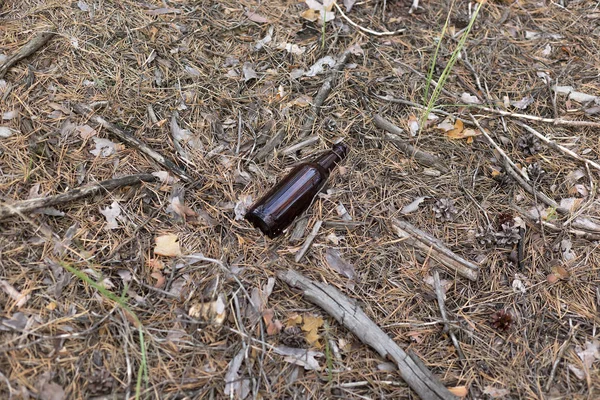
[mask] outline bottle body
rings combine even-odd
[[[332,150],[322,155],[314,161],[301,164],[296,167],[253,205],[246,214],[245,218],[270,238],[274,238],[281,234],[290,224],[310,206],[313,200],[325,183],[333,167],[346,156],[347,148],[344,144],[336,144]]]

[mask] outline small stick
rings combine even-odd
[[[9,69],[17,63],[22,60],[26,58],[34,53],[44,46],[55,34],[55,32],[43,32],[39,33],[34,37],[28,41],[28,43],[21,47],[17,53],[11,56],[6,60],[4,64],[0,66],[0,78],[3,78]]]
[[[549,222],[545,221],[540,217],[538,217],[517,206],[513,204],[511,207],[522,215],[526,217],[533,222],[536,223],[540,222],[543,226],[555,232],[566,232],[572,234],[578,238],[582,238],[590,240],[600,240],[600,235],[588,232],[582,230],[572,229],[567,229],[558,226]]]
[[[457,351],[460,360],[464,362],[465,358],[464,353],[463,353],[459,343],[454,332],[450,329],[450,325],[446,314],[444,300],[444,295],[442,291],[439,273],[436,269],[433,273],[435,291],[437,296],[438,304],[444,325],[444,330],[448,332],[455,347]]]
[[[470,104],[467,106],[478,108],[478,109],[494,113],[498,115],[524,119],[541,122],[550,123],[556,125],[561,125],[577,127],[589,127],[600,128],[600,123],[592,121],[581,121],[567,120],[560,118],[545,118],[526,114],[514,113],[506,111],[491,108],[479,105]]]
[[[76,103],[72,105],[74,111],[79,114],[88,118],[106,129],[114,135],[120,140],[147,155],[161,165],[168,169],[184,181],[189,183],[194,181],[191,176],[190,176],[172,161],[164,157],[146,144],[141,141],[131,134],[124,131],[115,125],[98,115],[94,114],[94,111],[84,104]]]
[[[418,162],[424,165],[435,168],[444,173],[449,171],[447,167],[435,156],[422,151],[407,143],[401,140],[398,135],[402,134],[403,130],[381,116],[377,114],[373,116],[373,120],[376,126],[388,132],[388,138],[392,140],[395,146],[406,155],[409,157],[413,157]]]
[[[342,17],[351,25],[355,27],[364,32],[374,35],[379,36],[394,35],[406,31],[406,29],[401,29],[396,31],[388,32],[382,32],[374,31],[370,29],[363,27],[359,25],[350,19],[342,10],[337,3],[338,2],[333,3]]]
[[[298,262],[301,260],[310,247],[313,241],[316,237],[317,236],[319,231],[322,224],[322,220],[318,220],[313,227],[313,228],[311,232],[307,237],[305,242],[301,248],[297,253],[295,257],[295,261]]]
[[[344,67],[351,53],[351,50],[345,50],[338,59],[338,60],[330,72],[330,76],[325,80],[322,86],[319,90],[314,100],[314,103],[306,120],[300,130],[299,138],[303,138],[307,136],[312,132],[314,123],[324,102],[328,96],[332,89],[336,78],[339,73]]]
[[[576,326],[572,327],[567,338],[563,344],[560,348],[558,352],[555,360],[553,364],[549,378],[545,386],[545,391],[548,392],[552,383],[553,383],[555,375],[558,365],[560,362],[566,349],[568,348],[571,341],[579,325],[574,325]]]
[[[288,155],[294,153],[304,147],[312,145],[318,142],[320,137],[316,136],[312,136],[301,142],[291,146],[281,151],[281,154],[286,155]]]
[[[137,174],[114,179],[107,180],[81,187],[73,189],[57,195],[20,201],[10,204],[0,205],[0,221],[11,216],[28,212],[44,207],[49,207],[70,202],[105,191],[112,190],[121,187],[134,185],[143,182],[153,182],[158,178],[151,174]]]
[[[435,259],[441,263],[469,280],[476,281],[478,275],[479,267],[475,264],[455,254],[443,244],[440,240],[417,228],[405,221],[397,219],[392,219],[392,228],[399,237],[404,238],[408,244],[424,252],[429,254]]]
[[[272,153],[275,148],[281,144],[284,138],[286,133],[285,129],[280,129],[256,154],[253,158],[256,162],[260,162]]]
[[[457,399],[432,373],[415,354],[408,354],[399,346],[376,324],[368,317],[358,305],[332,286],[311,280],[293,270],[278,272],[278,277],[289,285],[302,291],[303,296],[316,305],[320,307],[353,333],[364,343],[376,350],[382,357],[392,360],[397,366],[402,379],[415,391],[419,398],[424,400]]]
[[[567,155],[596,169],[600,171],[600,165],[593,161],[584,158],[575,153],[569,149],[554,142],[533,128],[521,122],[517,121],[516,123],[534,135],[550,147],[555,150],[562,152]]]

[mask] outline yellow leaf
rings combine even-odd
[[[49,303],[46,307],[47,310],[52,311],[56,309],[57,307],[57,306],[56,302],[53,301]]]
[[[316,331],[316,330],[322,326],[324,322],[322,318],[320,317],[316,317],[308,315],[304,317],[304,324],[301,329],[307,332],[314,330]]]
[[[182,255],[181,250],[179,244],[177,235],[173,234],[165,234],[155,238],[156,246],[155,244],[154,252],[156,255],[160,255],[168,257],[176,257]]]
[[[458,386],[456,387],[448,388],[449,391],[456,396],[461,397],[466,397],[468,393],[468,388],[465,386]]]
[[[308,332],[305,336],[306,340],[310,345],[314,345],[318,341],[320,337],[316,331],[316,329]]]
[[[308,20],[312,22],[315,22],[318,18],[318,14],[315,10],[311,9],[308,9],[301,13],[301,17]]]
[[[295,326],[303,322],[303,319],[301,315],[299,314],[291,314],[293,315],[289,316],[286,322],[285,326],[288,327]]]
[[[462,121],[459,119],[457,119],[454,124],[454,128],[446,132],[447,136],[452,139],[457,138],[461,138],[460,136],[464,129],[464,125]]]

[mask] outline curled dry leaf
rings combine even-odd
[[[285,356],[285,361],[291,363],[304,367],[307,370],[313,370],[320,371],[321,367],[315,357],[322,357],[324,354],[320,352],[310,350],[280,346],[273,349],[275,353],[280,355]]]
[[[115,153],[123,147],[107,139],[95,137],[93,137],[95,144],[95,148],[90,151],[90,153],[96,156],[107,157]]]
[[[0,126],[0,138],[7,138],[11,136],[16,132],[8,127],[2,126]]]
[[[409,119],[408,120],[408,126],[411,136],[416,136],[419,131],[419,124],[418,120],[415,115],[410,115]]]
[[[263,313],[263,320],[266,326],[267,335],[274,335],[280,333],[284,325],[278,320],[274,318],[274,309],[266,309]]]
[[[400,212],[404,215],[406,215],[416,211],[419,207],[420,204],[426,199],[430,197],[431,196],[421,196],[412,201],[411,203],[403,207]]]
[[[336,60],[331,56],[325,56],[314,63],[310,68],[308,72],[304,73],[305,77],[306,76],[312,77],[325,72],[325,66],[331,68],[335,66]]]
[[[155,243],[154,254],[169,257],[177,257],[182,255],[177,235],[175,234],[165,234],[155,238]]]
[[[243,220],[248,208],[252,205],[252,196],[250,195],[244,195],[240,196],[238,201],[235,205],[234,210],[235,216],[235,220]]]
[[[242,69],[244,77],[244,82],[247,82],[251,80],[256,79],[259,77],[253,67],[253,64],[249,62],[245,62],[243,65]]]
[[[302,330],[306,333],[305,337],[308,343],[318,348],[322,346],[318,341],[320,337],[318,333],[318,329],[323,326],[324,321],[321,317],[311,316],[306,314],[303,318],[304,325],[303,323]]]
[[[75,129],[79,134],[82,139],[88,139],[96,135],[97,135],[98,132],[94,129],[88,125],[87,124],[85,125],[77,126]]]
[[[459,386],[455,387],[448,388],[448,389],[451,393],[458,397],[466,397],[468,394],[468,390],[467,386]]]
[[[350,279],[350,280],[354,279],[355,275],[355,271],[353,265],[342,258],[338,249],[328,248],[325,253],[325,258],[327,263],[332,269]]]
[[[477,97],[468,93],[464,92],[463,94],[462,92],[461,99],[462,101],[467,104],[480,104],[481,102]]]
[[[265,17],[259,14],[249,10],[247,10],[245,14],[249,20],[258,23],[268,23],[271,21]]]

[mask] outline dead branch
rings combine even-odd
[[[80,103],[76,103],[71,106],[75,112],[88,118],[107,130],[123,142],[137,149],[141,152],[147,155],[158,163],[172,172],[184,181],[189,183],[195,180],[172,161],[164,157],[133,135],[121,129],[97,114],[89,107]]]
[[[560,118],[545,118],[532,115],[516,113],[500,110],[478,105],[469,104],[470,107],[474,107],[481,110],[490,112],[498,115],[541,122],[554,124],[555,125],[560,125],[578,127],[589,127],[600,128],[600,123],[592,121],[582,121],[568,120]]]
[[[6,60],[4,64],[0,66],[0,78],[3,78],[10,68],[20,61],[24,59],[33,54],[45,45],[56,33],[51,31],[49,32],[43,32],[39,33],[34,37],[28,41],[25,45],[21,47],[17,53],[11,56]]]
[[[286,131],[285,129],[280,129],[256,154],[253,158],[256,162],[260,162],[269,156],[273,151],[276,147],[280,145],[285,137]]]
[[[151,174],[137,174],[103,181],[78,188],[73,189],[57,195],[20,201],[10,204],[0,205],[0,220],[16,215],[32,211],[40,208],[49,207],[70,202],[102,192],[112,190],[121,187],[134,185],[143,182],[152,182],[158,178]]]
[[[392,227],[398,236],[405,239],[405,242],[429,255],[437,261],[466,278],[473,281],[477,280],[479,266],[459,256],[446,247],[440,240],[425,232],[417,228],[405,221],[393,218],[392,221]]]
[[[519,121],[516,122],[516,123],[537,137],[546,144],[553,149],[563,153],[600,171],[600,165],[593,161],[584,158],[575,153],[569,149],[554,142],[533,128]]]
[[[433,273],[434,283],[434,288],[435,290],[439,308],[440,308],[440,313],[445,326],[443,330],[448,332],[455,347],[461,361],[464,361],[465,359],[464,353],[463,353],[457,338],[454,332],[450,329],[450,325],[447,317],[445,308],[444,295],[442,291],[439,273],[436,269]]]
[[[303,138],[307,136],[312,132],[314,123],[324,102],[331,91],[335,83],[335,80],[344,67],[351,54],[351,50],[347,49],[341,54],[336,63],[329,73],[329,77],[325,80],[314,99],[314,102],[310,110],[307,118],[300,130],[299,138]]]
[[[457,399],[438,380],[416,355],[407,353],[401,348],[378,326],[363,312],[361,308],[332,286],[313,281],[293,270],[278,272],[278,277],[294,288],[300,289],[308,300],[322,308],[339,322],[351,331],[364,343],[376,350],[382,357],[393,360],[398,367],[402,378],[417,394],[422,400]]]
[[[450,170],[435,156],[418,149],[400,139],[399,135],[403,134],[403,130],[381,116],[377,114],[372,117],[374,122],[377,127],[388,132],[387,137],[401,151],[408,157],[413,157],[418,162],[429,167],[435,168],[444,173],[446,173]]]

